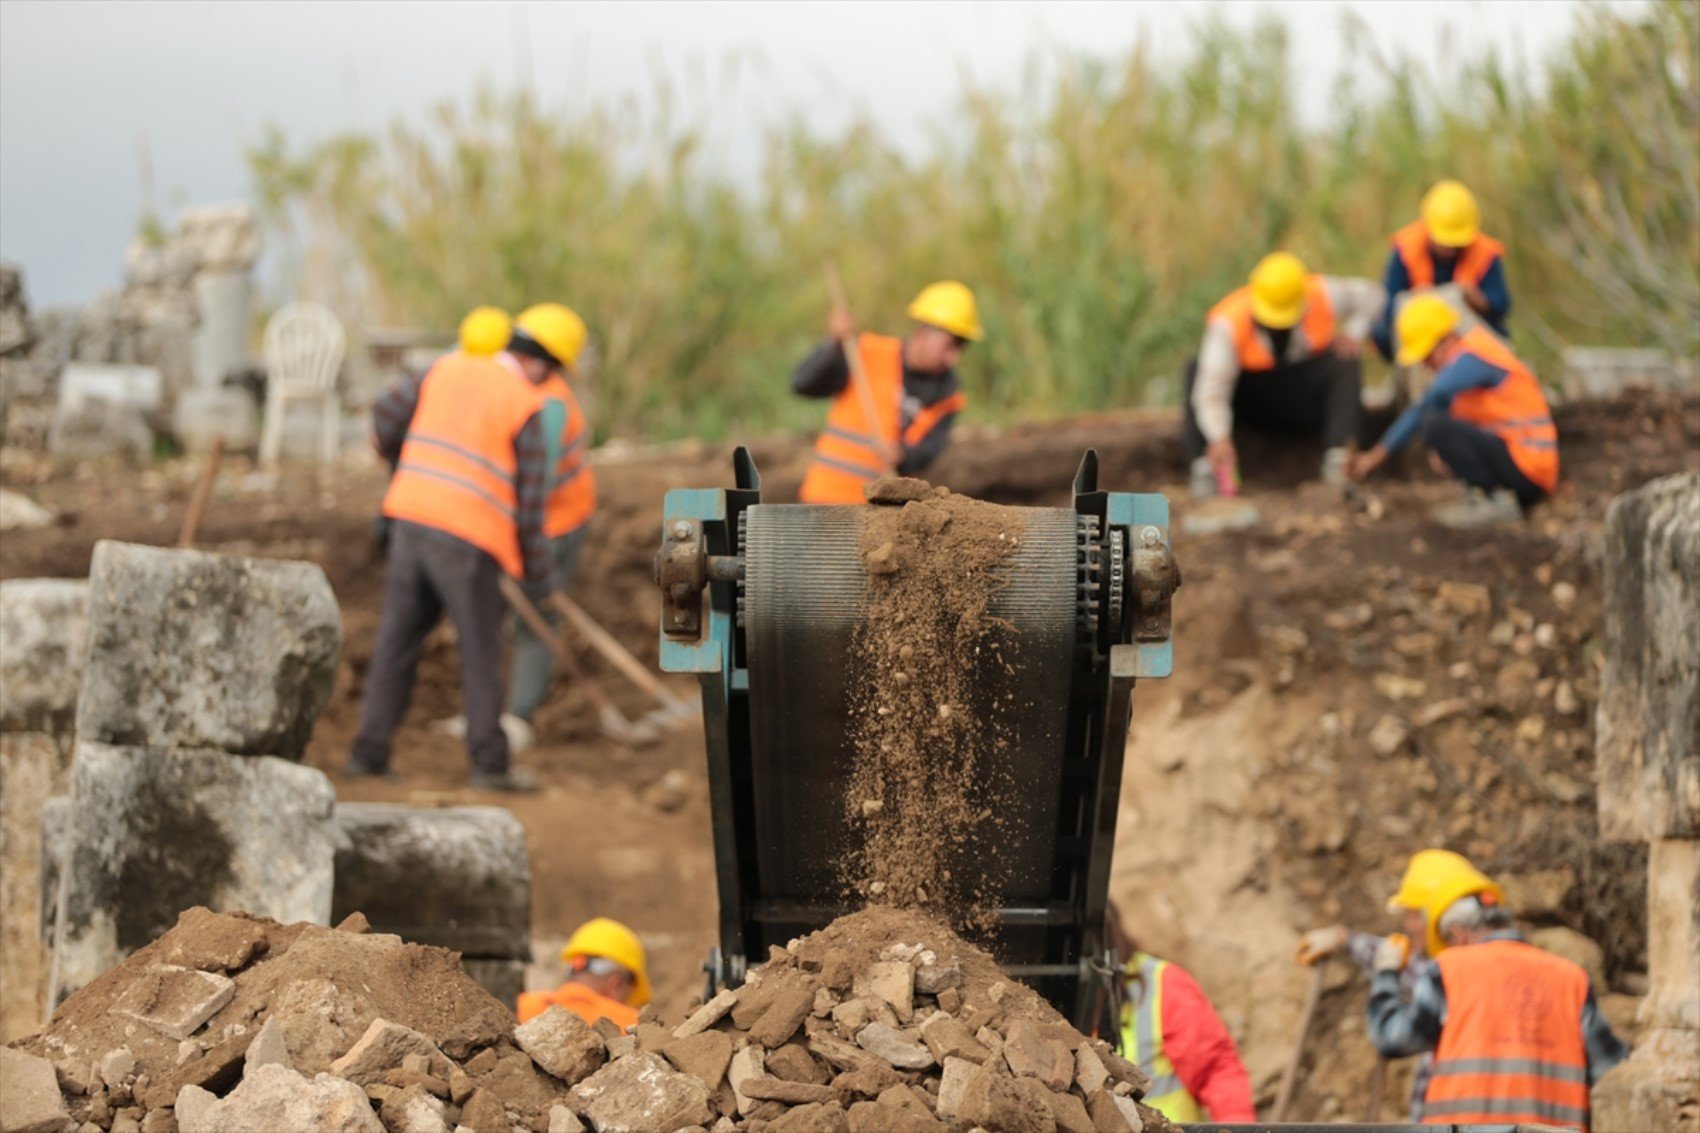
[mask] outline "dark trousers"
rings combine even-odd
[[[383,604],[376,644],[366,676],[361,727],[352,747],[351,764],[372,771],[388,767],[393,734],[409,706],[424,641],[446,610],[455,628],[460,656],[467,746],[474,769],[498,774],[508,769],[509,749],[501,725],[501,635],[506,606],[498,582],[501,568],[489,554],[455,537],[415,524],[395,521],[391,527]]]
[[[1504,440],[1492,433],[1444,413],[1430,411],[1421,418],[1419,432],[1425,442],[1456,476],[1468,485],[1489,492],[1502,488],[1512,490],[1524,511],[1548,496],[1545,489],[1531,481],[1516,465]]]
[[[1241,372],[1232,399],[1235,429],[1245,426],[1252,430],[1321,436],[1325,447],[1340,447],[1355,441],[1360,426],[1362,367],[1360,359],[1345,359],[1326,353],[1266,372]],[[1189,461],[1204,454],[1207,443],[1197,424],[1192,400],[1198,364],[1196,357],[1187,364],[1184,385],[1184,437]]]

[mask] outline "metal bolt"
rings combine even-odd
[[[692,526],[688,521],[680,520],[674,523],[672,529],[672,535],[675,540],[684,540],[690,538],[692,531]]]
[[[1141,532],[1141,537],[1143,545],[1150,547],[1160,544],[1161,540],[1161,533],[1157,527],[1148,525],[1143,528]]]
[[[686,620],[687,616],[685,611],[675,611],[673,619],[676,624],[683,624]]]

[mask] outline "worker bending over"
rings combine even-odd
[[[591,1024],[606,1017],[624,1030],[637,1025],[639,1009],[651,1001],[651,989],[646,969],[646,955],[642,943],[630,928],[612,919],[600,917],[582,924],[571,936],[560,954],[570,970],[566,981],[553,991],[521,993],[517,1005],[517,1020],[523,1024],[554,1006],[566,1007]]]
[[[1346,464],[1361,421],[1362,345],[1381,309],[1382,294],[1372,281],[1312,275],[1298,258],[1283,251],[1267,255],[1252,272],[1248,282],[1210,309],[1198,356],[1187,367],[1185,379],[1185,441],[1191,470],[1190,487],[1195,498],[1208,498],[1238,482],[1239,458],[1233,435],[1236,426],[1320,436],[1326,448],[1321,477],[1335,487],[1345,486]]]
[[[1436,521],[1456,528],[1519,520],[1526,510],[1555,492],[1559,476],[1558,436],[1549,405],[1533,372],[1498,338],[1481,326],[1459,335],[1457,313],[1438,296],[1414,296],[1397,318],[1398,361],[1402,366],[1423,363],[1438,373],[1420,401],[1407,408],[1373,448],[1353,459],[1350,475],[1360,481],[1419,434],[1440,462],[1467,487],[1464,500],[1435,509]]]
[[[562,353],[560,369],[551,373],[541,386],[544,400],[545,435],[551,440],[550,485],[545,505],[544,526],[555,587],[562,593],[569,587],[597,501],[595,475],[587,461],[589,434],[585,415],[566,377],[578,375],[577,361],[589,334],[583,320],[571,309],[558,304],[542,304],[520,314],[518,325],[539,328],[538,334],[556,343]],[[503,727],[524,751],[534,739],[532,720],[547,693],[553,665],[553,653],[524,619],[516,616],[512,673]],[[539,611],[552,626],[558,625],[562,614],[547,603]]]
[[[1127,932],[1119,910],[1111,904],[1105,918],[1111,946],[1122,961],[1121,1051],[1150,1075],[1154,1085],[1143,1100],[1173,1122],[1254,1122],[1256,1118],[1249,1078],[1230,1034],[1195,979],[1180,966],[1144,953]]]
[[[1434,1051],[1419,1121],[1429,1124],[1538,1124],[1586,1131],[1589,1124],[1589,1090],[1601,1075],[1626,1057],[1627,1049],[1600,1013],[1587,975],[1578,965],[1530,945],[1516,930],[1500,887],[1458,855],[1427,851],[1413,858],[1407,877],[1426,902],[1423,928],[1429,959],[1421,963],[1409,994],[1401,990],[1400,973],[1407,961],[1405,950],[1393,939],[1377,948],[1367,1016],[1370,1039],[1382,1057],[1394,1058]]]
[[[510,747],[501,727],[501,632],[506,606],[498,581],[501,571],[522,580],[528,592],[541,597],[552,585],[544,518],[549,480],[550,442],[545,430],[543,383],[563,366],[557,352],[566,350],[551,324],[516,325],[506,349],[489,359],[462,351],[442,357],[422,376],[393,384],[374,407],[375,442],[382,457],[396,466],[382,508],[393,524],[378,637],[366,675],[361,724],[347,766],[348,775],[388,775],[393,734],[408,706],[424,641],[445,610],[454,624],[460,654],[467,743],[475,788],[515,791],[536,790],[535,775],[510,765]]]
[[[890,474],[918,475],[944,451],[955,415],[967,406],[954,369],[968,343],[984,337],[974,298],[968,287],[952,280],[927,285],[906,310],[915,325],[904,340],[856,331],[849,312],[836,306],[829,318],[830,339],[816,347],[794,370],[792,389],[801,396],[833,399],[799,495],[804,503],[862,503],[864,484]],[[855,350],[867,379],[865,389],[853,377],[845,350]]]
[[[1393,327],[1400,296],[1407,291],[1417,292],[1454,284],[1468,308],[1502,337],[1506,335],[1506,317],[1512,304],[1503,266],[1504,245],[1481,232],[1479,207],[1472,193],[1457,180],[1444,180],[1431,187],[1422,200],[1419,218],[1394,233],[1384,278],[1385,306],[1375,323],[1374,340],[1383,358],[1394,361]]]

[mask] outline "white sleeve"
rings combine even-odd
[[[1382,284],[1369,279],[1349,277],[1324,277],[1324,282],[1334,314],[1338,332],[1341,336],[1362,341],[1367,340],[1373,325],[1380,315],[1386,300],[1386,295]]]
[[[1232,402],[1240,367],[1231,332],[1219,323],[1212,321],[1207,323],[1200,349],[1192,396],[1192,402],[1195,418],[1206,441],[1212,443],[1231,435],[1233,423]]]

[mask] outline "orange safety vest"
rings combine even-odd
[[[560,439],[561,445],[545,510],[545,534],[552,539],[579,529],[594,515],[596,508],[596,483],[594,470],[587,463],[588,430],[583,412],[567,382],[556,373],[542,384],[544,398],[561,402],[565,409],[565,421]]]
[[[1588,1066],[1581,1016],[1589,989],[1587,974],[1575,964],[1518,940],[1495,940],[1447,949],[1437,957],[1447,1001],[1447,1013],[1422,1107],[1423,1124],[1544,1124],[1586,1130],[1589,1122]]]
[[[1419,219],[1399,229],[1392,238],[1392,243],[1405,267],[1412,288],[1429,288],[1435,285],[1435,266],[1428,229]],[[1461,251],[1453,269],[1452,282],[1478,286],[1494,263],[1502,257],[1505,249],[1501,242],[1479,233],[1475,240]]]
[[[1454,397],[1450,415],[1493,433],[1503,439],[1515,464],[1524,475],[1551,494],[1556,490],[1559,477],[1558,436],[1548,403],[1533,372],[1511,352],[1505,344],[1485,328],[1477,327],[1465,334],[1447,364],[1466,352],[1506,372],[1506,377],[1495,387],[1469,390]]]
[[[639,1012],[626,1004],[602,995],[581,984],[567,983],[551,991],[520,993],[517,1004],[517,1019],[522,1024],[548,1010],[552,1006],[559,1006],[578,1014],[586,1023],[594,1025],[599,1019],[607,1018],[624,1030],[637,1025]]]
[[[857,346],[868,381],[876,420],[869,421],[852,378],[834,399],[798,497],[805,503],[862,503],[864,484],[895,472],[880,453],[880,440],[895,447],[910,448],[919,444],[948,417],[966,408],[967,396],[959,390],[921,410],[905,429],[901,421],[903,390],[902,340],[885,336],[861,334]]]
[[[515,440],[522,427],[542,407],[542,394],[529,380],[498,359],[478,358],[456,353],[439,358],[421,382],[418,402],[383,504],[383,515],[444,531],[488,552],[511,575],[522,578],[524,571],[516,518],[517,501]]]
[[[1250,287],[1240,287],[1210,309],[1207,320],[1225,325],[1231,333],[1238,355],[1241,372],[1266,372],[1276,369],[1278,362],[1253,318]],[[1325,283],[1320,275],[1311,274],[1305,280],[1306,308],[1299,325],[1313,354],[1321,354],[1332,342],[1336,330],[1334,313]]]

